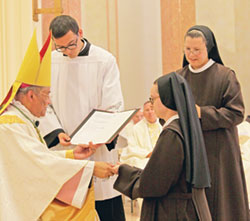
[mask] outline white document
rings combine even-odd
[[[116,113],[93,109],[90,113],[83,121],[76,130],[72,133],[71,138],[71,144],[88,144],[91,140],[95,144],[99,144],[110,143],[116,136],[126,125],[131,119],[134,115],[140,109],[127,110],[129,111],[115,112]]]

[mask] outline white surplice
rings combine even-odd
[[[90,112],[93,108],[114,111],[119,111],[123,110],[123,98],[120,83],[120,76],[117,64],[114,56],[105,50],[91,44],[88,56],[81,56],[71,59],[61,53],[54,51],[52,54],[52,82],[51,90],[52,104],[57,117],[53,114],[53,111],[48,111],[45,117],[40,122],[40,128],[44,136],[56,129],[62,128],[69,136]],[[96,200],[103,200],[112,198],[121,194],[113,189],[113,184],[117,176],[113,176],[108,179],[104,179],[94,178],[95,194]],[[106,146],[104,144],[102,147],[98,148],[96,152],[91,158],[92,160],[99,161],[105,161],[113,163],[117,162],[118,158],[116,150],[108,151]]]
[[[38,133],[31,122],[18,110],[13,106],[9,106],[7,110],[0,117],[0,172],[1,176],[0,183],[0,220],[23,221],[32,220],[36,221],[57,195],[65,183],[83,168],[81,183],[76,191],[79,197],[84,198],[88,191],[88,184],[90,183],[93,173],[94,163],[87,160],[81,160],[65,159],[66,151],[52,151],[48,149],[45,143],[40,140]],[[20,102],[13,101],[13,104],[17,107],[33,122],[37,120]],[[81,208],[84,199],[80,200],[74,197],[71,205]]]

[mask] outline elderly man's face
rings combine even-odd
[[[143,114],[141,110],[139,110],[134,116],[132,119],[134,124],[138,123],[143,117]]]
[[[156,115],[154,111],[153,106],[153,105],[149,102],[145,104],[143,110],[143,115],[146,120],[150,123],[155,123],[157,119]]]
[[[50,87],[44,87],[36,93],[34,93],[34,98],[33,102],[32,109],[31,111],[34,116],[39,117],[45,116],[46,111],[47,107],[51,102],[50,97]]]

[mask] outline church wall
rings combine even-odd
[[[162,42],[162,64],[163,62],[162,69],[164,74],[180,69],[182,66],[183,54],[184,36],[187,29],[195,24],[195,0],[187,0],[183,1],[171,0],[161,0],[161,24],[162,36],[161,34]]]
[[[19,69],[28,45],[30,41],[35,25],[32,20],[32,5],[30,0],[24,0],[20,1],[12,0],[0,0],[0,64],[0,99],[2,100],[11,86],[15,79]],[[40,30],[37,30],[38,41],[39,43]]]
[[[150,90],[154,80],[158,77],[162,75],[162,56],[161,33],[160,0],[149,1],[141,0],[134,1],[132,0],[128,0],[124,1],[119,1],[118,7],[119,23],[119,36],[121,80],[125,102],[125,107],[129,108],[141,106],[150,97]]]
[[[140,106],[148,99],[152,83],[156,78],[162,74],[161,41],[161,35],[160,0],[149,1],[151,0],[139,0],[135,1],[131,0],[121,1],[115,0],[84,0],[82,6],[82,22],[85,36],[93,43],[106,49],[116,56],[119,65],[121,76],[120,75],[125,104],[126,109]],[[97,7],[96,1],[99,3]]]
[[[139,107],[148,97],[153,80],[162,74],[174,70],[180,66],[179,59],[182,55],[182,36],[187,28],[195,23],[208,25],[214,31],[222,58],[225,64],[235,70],[241,85],[246,108],[246,114],[250,114],[250,100],[248,96],[250,89],[248,85],[250,81],[250,75],[248,70],[250,45],[250,29],[248,19],[250,12],[250,0],[213,0],[209,1],[191,0],[184,1],[156,0],[139,0],[135,1],[129,0],[124,1],[112,0],[74,0],[74,4],[69,4],[68,0],[63,0],[64,13],[76,17],[84,31],[84,35],[93,43],[105,48],[116,56],[121,71],[121,81],[125,102],[125,108]],[[17,1],[13,0],[0,0],[1,21],[0,26],[1,31],[0,36],[1,51],[0,56],[0,98],[2,99],[13,82],[18,71],[34,28],[37,27],[38,42],[40,47],[47,34],[41,31],[41,24],[47,32],[49,21],[39,16],[40,20],[36,23],[32,21],[32,5],[30,0]],[[42,3],[47,5],[47,0]],[[41,6],[41,0],[38,1]],[[163,22],[167,18],[166,23]]]
[[[243,97],[246,109],[245,113],[250,116],[250,101],[249,96],[250,92],[250,88],[249,84],[250,80],[250,72],[249,68],[250,61],[249,56],[250,46],[249,42],[250,36],[250,25],[249,21],[250,7],[250,0],[226,0],[220,1],[216,0],[204,1],[196,0],[196,18],[197,24],[203,24],[209,26],[213,31],[215,35],[222,59],[225,65],[233,69],[236,73],[237,77],[240,82],[243,94]]]

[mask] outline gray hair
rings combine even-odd
[[[185,37],[197,38],[201,37],[207,46],[207,41],[204,35],[201,31],[197,30],[192,30],[188,32],[187,32],[184,38],[185,39],[187,38]]]
[[[20,95],[22,95],[20,94],[25,95],[31,90],[35,93],[37,93],[35,94],[39,93],[42,88],[45,88],[41,86],[37,86],[31,85],[33,86],[29,86],[24,88],[19,88],[16,94],[16,96]]]

